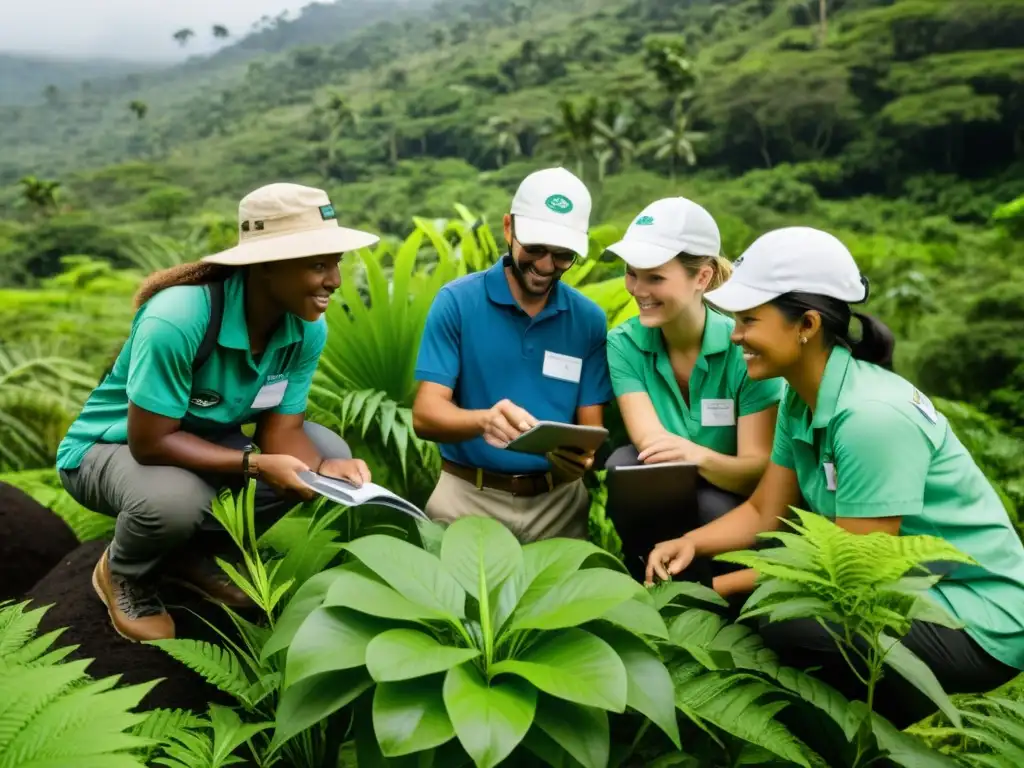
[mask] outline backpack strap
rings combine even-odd
[[[212,353],[217,341],[222,324],[224,309],[224,286],[222,281],[205,284],[210,300],[210,319],[205,332],[195,356],[192,369],[194,373],[201,369]]]

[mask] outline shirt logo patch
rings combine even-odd
[[[190,397],[189,403],[198,408],[210,408],[220,403],[222,399],[218,393],[207,390],[203,390]]]
[[[555,212],[561,214],[568,214],[573,210],[574,206],[572,202],[566,197],[559,194],[549,196],[545,202],[546,207]]]

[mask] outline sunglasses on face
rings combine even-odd
[[[520,247],[523,253],[532,260],[538,260],[542,258],[546,255],[550,255],[554,264],[561,268],[568,268],[575,262],[577,255],[575,252],[563,249],[553,249],[548,246],[540,244],[526,246],[520,242]],[[513,240],[517,240],[515,233],[515,226],[513,220],[512,229],[512,236]]]

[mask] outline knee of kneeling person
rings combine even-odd
[[[167,483],[149,489],[120,511],[136,526],[151,532],[158,536],[184,540],[193,534],[201,524],[213,500],[210,486],[199,478],[189,473],[184,473],[172,483]]]

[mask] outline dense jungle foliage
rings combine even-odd
[[[869,310],[897,332],[897,369],[931,395],[1001,493],[1024,535],[1024,0],[447,0],[428,10],[423,2],[394,9],[381,22],[360,11],[365,3],[314,4],[295,20],[277,19],[210,59],[195,58],[178,67],[36,83],[38,98],[0,104],[0,480],[16,483],[67,518],[82,540],[106,534],[111,522],[78,507],[59,489],[52,467],[56,444],[131,324],[131,293],[152,269],[205,255],[235,242],[235,209],[240,196],[264,183],[286,179],[328,190],[343,222],[383,233],[381,246],[344,258],[345,285],[329,310],[330,338],[310,402],[311,416],[340,430],[369,461],[376,480],[423,503],[439,471],[435,447],[412,435],[413,359],[429,302],[446,280],[485,267],[500,254],[500,217],[524,174],[564,163],[587,180],[595,199],[590,257],[566,276],[606,309],[611,327],[633,313],[619,264],[604,251],[638,210],[661,196],[682,194],[707,206],[722,228],[725,255],[733,258],[763,230],[792,223],[819,226],[837,234],[872,281]],[[375,675],[365,634],[384,620],[400,620],[437,597],[409,592],[357,551],[362,566],[342,575],[328,570],[297,610],[292,633],[321,615],[332,631],[363,637],[363,656],[317,674],[343,675],[352,697],[324,706],[320,731],[304,731],[302,766],[327,743],[337,746],[332,712],[356,701],[353,718],[378,720],[377,708],[432,702],[416,732],[381,738],[384,754],[360,756],[360,765],[419,750],[458,748],[483,765],[520,743],[558,765],[609,765],[607,713],[625,703],[649,718],[666,742],[679,746],[675,715],[683,719],[699,765],[816,764],[811,736],[777,719],[773,691],[794,691],[833,717],[857,757],[829,765],[867,765],[876,746],[904,765],[950,764],[898,747],[884,725],[859,730],[853,711],[785,676],[747,645],[750,657],[722,659],[710,651],[716,633],[733,633],[721,642],[744,642],[711,608],[714,596],[689,594],[686,607],[616,591],[599,554],[565,554],[565,569],[547,574],[549,587],[571,578],[587,557],[618,601],[592,606],[567,622],[536,628],[583,632],[608,611],[621,612],[599,633],[625,662],[626,676],[645,664],[656,686],[701,679],[703,689],[642,703],[628,686],[584,701],[529,680],[507,696],[531,703],[529,720],[512,705],[484,701],[466,651],[447,635],[405,637],[404,653],[429,647],[456,670],[435,686],[408,687]],[[235,660],[232,675],[205,669],[238,697],[245,725],[230,710],[212,709],[213,732],[221,728],[233,750],[275,719],[275,702],[295,701],[279,688],[284,656],[274,660],[244,627],[246,664]],[[479,706],[512,706],[510,734],[501,744],[467,744],[459,719],[471,715],[448,701],[448,682],[480,697]],[[391,584],[403,600],[397,615],[352,618],[358,607],[325,600],[333,577]],[[995,765],[990,749],[995,736],[967,736],[940,723],[918,726],[936,750]],[[500,543],[481,567],[495,586],[530,561],[528,549]],[[626,753],[650,765],[688,765],[627,727]],[[615,555],[616,535],[602,515],[600,474],[593,485],[592,541]],[[477,603],[481,598],[464,579],[467,568],[424,546]],[[975,702],[974,728],[993,727],[1005,716]],[[260,761],[271,759],[270,729],[253,744]],[[645,655],[652,636],[671,645],[671,654]],[[273,627],[284,604],[269,604],[266,613]],[[278,652],[294,646],[292,636],[276,639]],[[575,740],[557,720],[577,723]],[[179,649],[190,665],[210,664]],[[467,631],[450,612],[452,632]]]

